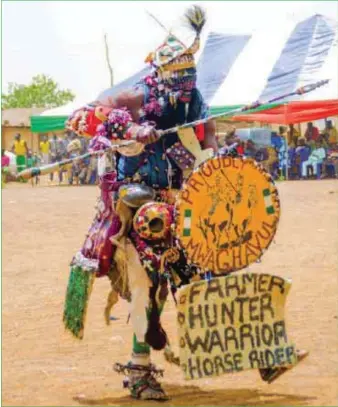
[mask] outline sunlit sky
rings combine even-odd
[[[105,60],[103,36],[104,31],[108,36],[111,60],[114,70],[114,79],[117,83],[144,67],[144,60],[148,53],[159,45],[166,35],[165,31],[150,18],[146,11],[152,12],[166,27],[173,29],[189,44],[189,32],[180,28],[180,20],[186,7],[193,2],[176,1],[124,2],[95,1],[29,2],[4,1],[2,5],[2,86],[5,91],[9,82],[28,83],[34,75],[41,73],[49,75],[59,83],[61,88],[69,88],[74,92],[78,100],[88,101],[93,99],[103,90],[109,87],[109,76]],[[334,1],[268,2],[230,2],[194,2],[201,4],[207,10],[208,20],[203,40],[209,31],[216,31],[231,34],[240,34],[263,35],[268,41],[269,31],[289,32],[298,22],[318,13],[334,19],[338,17],[338,3]],[[253,70],[269,72],[281,49],[283,42],[277,45],[267,42],[267,46],[271,47],[271,61],[270,65],[264,60],[252,60]]]

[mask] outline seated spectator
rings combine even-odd
[[[316,142],[313,140],[309,139],[305,139],[305,143],[307,147],[309,147],[312,152],[316,147]]]
[[[240,140],[236,148],[238,154],[242,156],[243,154],[244,156],[244,149],[245,145],[243,141]]]
[[[8,156],[6,156],[5,151],[3,148],[1,151],[1,166],[2,168],[9,167],[10,164],[10,160]]]
[[[338,178],[338,148],[328,149],[327,157],[323,162],[323,167],[322,174],[321,178],[326,178],[330,176],[330,175],[336,178]]]
[[[5,151],[3,148],[1,151],[1,172],[2,178],[1,176],[2,182],[2,188],[5,186],[6,176],[8,172],[8,168],[10,164],[10,158],[5,155]]]
[[[325,128],[323,132],[325,135],[327,139],[329,145],[334,145],[338,144],[338,133],[335,127],[333,127],[333,125],[332,120],[328,120],[327,119]]]
[[[240,143],[240,139],[239,138],[235,133],[236,130],[234,126],[226,135],[224,141],[224,146],[219,149],[218,152],[220,155],[224,155],[225,153],[227,156],[230,152],[231,155],[236,155],[238,154],[237,147],[239,147],[233,144]],[[230,150],[228,148],[232,146],[234,147]]]
[[[301,177],[302,165],[303,162],[307,161],[309,157],[311,152],[311,148],[306,144],[305,138],[300,138],[299,137],[297,146],[295,149],[295,153],[293,165],[291,169],[292,174],[297,177]]]
[[[297,146],[295,150],[295,153],[298,154],[303,150],[309,147],[306,145],[306,141],[305,138],[299,138],[298,141]]]
[[[302,165],[302,177],[306,177],[308,174],[308,170],[312,170],[312,175],[317,175],[317,169],[319,164],[322,164],[324,159],[325,159],[326,153],[324,148],[319,140],[316,143],[316,147],[311,153],[307,161],[303,162]]]
[[[266,159],[262,162],[263,168],[268,172],[275,178],[278,175],[276,174],[278,167],[278,155],[276,149],[272,146],[266,148],[267,155]]]
[[[227,134],[225,138],[225,146],[227,146],[227,147],[232,145],[235,143],[239,143],[240,141],[240,140],[236,134],[236,128],[234,127],[232,127],[230,131]]]
[[[256,146],[255,148],[255,143],[251,140],[247,140],[245,144],[244,153],[244,155],[248,157],[255,158],[257,151]]]
[[[327,149],[329,148],[328,138],[324,133],[320,133],[318,140],[326,150]]]
[[[268,153],[267,148],[259,148],[256,153],[254,159],[258,162],[262,162],[267,160],[268,158]]]

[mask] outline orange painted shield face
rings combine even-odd
[[[214,157],[204,162],[187,180],[177,198],[175,223],[176,235],[190,262],[197,265],[204,271],[210,271],[215,275],[224,275],[234,271],[242,269],[259,260],[270,244],[275,234],[280,214],[280,207],[278,193],[273,183],[270,175],[250,159],[228,157]]]

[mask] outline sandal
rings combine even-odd
[[[148,400],[167,401],[169,398],[163,389],[161,385],[156,379],[156,377],[163,377],[163,370],[158,369],[153,365],[144,366],[133,364],[130,362],[126,365],[122,365],[117,362],[114,366],[114,370],[119,373],[124,373],[127,377],[123,383],[125,388],[128,388],[132,397],[141,400]]]

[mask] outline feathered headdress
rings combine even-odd
[[[186,12],[184,16],[186,20],[186,24],[195,32],[195,39],[193,43],[190,47],[186,47],[176,36],[170,33],[167,37],[162,45],[148,55],[145,62],[151,63],[154,68],[163,71],[177,71],[195,67],[195,64],[193,55],[198,51],[200,44],[200,35],[206,21],[206,15],[204,10],[198,5],[192,5]]]

